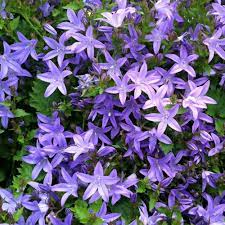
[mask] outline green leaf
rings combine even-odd
[[[126,224],[128,224],[133,220],[136,218],[137,214],[138,213],[136,204],[132,204],[128,199],[122,198],[121,200],[114,205],[110,207],[112,211],[112,212],[116,213],[120,212],[121,214],[121,218],[125,220]]]
[[[23,117],[31,115],[30,114],[26,112],[22,109],[15,109],[17,110],[13,111],[14,116],[17,117]]]
[[[6,177],[5,171],[4,170],[0,170],[0,182],[4,181]]]
[[[62,8],[64,9],[71,9],[75,11],[76,11],[83,8],[83,2],[80,0],[76,0],[75,2],[71,2],[67,4],[67,5]]]
[[[82,200],[78,200],[75,202],[75,206],[72,208],[71,209],[72,213],[73,211],[75,215],[77,219],[78,219],[80,223],[85,224],[89,221],[91,214],[89,213],[88,206],[87,202],[86,202]]]
[[[17,17],[9,22],[9,29],[12,31],[16,30],[19,24],[20,18],[20,16]]]
[[[33,82],[32,92],[30,95],[30,104],[34,109],[35,107],[36,111],[46,115],[51,115],[52,111],[54,108],[53,104],[60,101],[63,97],[58,91],[53,93],[52,95],[47,98],[44,97],[44,94],[47,87],[47,84],[44,82],[37,79]]]
[[[139,193],[145,193],[147,189],[151,189],[151,187],[150,187],[148,178],[144,178],[146,179],[139,180],[138,184],[138,188],[136,192]]]
[[[159,196],[157,192],[152,192],[150,196],[149,207],[149,211],[150,211],[154,208],[156,203],[158,200],[158,196]]]
[[[102,205],[102,201],[100,198],[99,200],[94,202],[94,203],[90,205],[89,209],[96,213],[99,211]]]
[[[102,225],[103,224],[103,220],[100,218],[95,218],[95,220],[90,224],[95,225]]]
[[[4,133],[4,130],[0,129],[0,134]]]
[[[223,136],[225,133],[225,120],[223,119],[217,119],[215,122],[215,126],[216,130],[219,134]]]
[[[13,214],[13,218],[15,221],[16,222],[19,220],[23,213],[23,207],[19,209]]]
[[[161,144],[159,144],[165,154],[166,154],[171,151],[173,151],[171,150],[175,147],[174,146],[173,144],[165,144],[161,142],[159,143]]]

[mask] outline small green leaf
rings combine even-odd
[[[16,222],[19,220],[23,213],[23,207],[19,209],[13,214],[13,218],[15,221]]]
[[[100,198],[99,200],[90,205],[89,209],[95,212],[96,213],[99,211],[102,205],[102,201]]]
[[[16,30],[19,24],[20,18],[20,16],[17,17],[9,22],[9,29],[12,31]]]
[[[4,130],[0,129],[0,134],[4,133]]]
[[[154,208],[156,203],[158,200],[158,196],[157,192],[153,192],[153,194],[152,192],[150,196],[149,207],[149,211],[150,211]]]
[[[82,200],[78,200],[75,202],[75,206],[72,208],[71,209],[72,213],[73,211],[76,217],[80,222],[80,223],[85,224],[89,221],[91,214],[89,213],[88,206],[87,202],[86,202]]]
[[[13,112],[15,117],[23,117],[31,115],[30,114],[26,112],[22,109],[17,109]]]
[[[225,133],[225,120],[223,119],[219,119],[215,121],[215,126],[216,130],[220,135],[224,135]]]
[[[76,11],[83,8],[83,2],[78,0],[74,1],[76,2],[71,2],[67,4],[67,5],[62,8],[64,9],[71,9],[75,11]]]
[[[161,142],[159,143],[161,144],[159,144],[165,154],[166,154],[171,151],[173,151],[171,150],[175,147],[174,146],[173,144],[165,144]]]
[[[103,224],[103,220],[100,218],[95,218],[95,220],[90,224],[95,225],[102,225]]]
[[[145,179],[139,180],[138,187],[137,191],[135,192],[140,193],[145,193],[147,189],[151,189],[151,187],[150,187],[148,178],[143,178]]]

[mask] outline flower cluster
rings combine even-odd
[[[211,83],[217,81],[217,77],[212,75],[215,71],[222,75],[222,80],[217,84],[224,85],[225,67],[219,59],[225,59],[224,18],[225,7],[219,0],[215,3],[203,5],[208,9],[208,16],[214,18],[214,30],[207,25],[198,24],[183,31],[184,24],[188,21],[182,17],[182,6],[185,1],[159,0],[151,4],[122,0],[116,0],[111,6],[100,1],[85,1],[86,7],[76,12],[71,9],[67,10],[67,20],[58,24],[56,29],[49,24],[44,25],[50,36],[43,38],[45,45],[44,52],[37,56],[35,49],[36,40],[28,40],[22,34],[18,33],[19,42],[10,46],[4,41],[4,54],[0,57],[1,71],[0,102],[4,102],[13,96],[12,87],[16,90],[19,76],[31,76],[22,66],[29,56],[36,60],[41,60],[47,70],[37,74],[37,79],[49,83],[42,98],[48,98],[56,93],[57,89],[71,101],[72,110],[80,121],[74,121],[59,110],[54,110],[51,117],[38,112],[38,129],[36,135],[36,145],[27,146],[28,155],[23,156],[23,161],[34,166],[31,173],[32,180],[28,182],[28,193],[22,193],[16,199],[9,190],[0,189],[0,195],[3,199],[2,210],[12,215],[23,207],[25,212],[15,224],[37,224],[44,225],[49,223],[54,225],[89,224],[143,225],[170,224],[204,224],[225,224],[225,192],[220,193],[215,190],[217,186],[225,178],[222,169],[213,167],[213,160],[224,154],[224,137],[219,133],[213,117],[207,109],[218,103],[209,93]],[[3,104],[0,108],[0,115],[3,127],[7,127],[8,121],[13,115],[8,107]],[[209,72],[198,68],[207,65],[214,61]],[[89,210],[87,215],[82,217],[79,212]],[[141,28],[146,20],[149,24],[145,30]],[[128,206],[128,217],[122,206]]]

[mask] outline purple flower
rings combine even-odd
[[[64,95],[68,94],[67,93],[66,87],[64,83],[64,78],[72,74],[72,72],[68,70],[65,70],[61,72],[52,61],[49,60],[47,63],[50,71],[45,73],[39,74],[36,76],[41,80],[50,83],[45,92],[44,96],[47,97],[48,97],[58,88],[60,92]]]
[[[218,29],[213,35],[212,37],[208,38],[207,38],[202,42],[208,47],[209,53],[209,57],[208,62],[209,62],[213,59],[215,52],[223,59],[225,60],[225,52],[221,46],[224,46],[225,44],[225,38],[221,39],[219,39],[221,36],[223,32],[222,29]]]
[[[155,93],[154,89],[150,92],[149,93],[149,97],[150,99],[146,101],[143,107],[143,109],[148,109],[156,106],[157,108],[160,104],[165,107],[166,105],[171,104],[171,102],[169,98],[165,98],[165,96],[167,92],[167,87],[166,85],[162,85]]]
[[[66,35],[64,34],[62,34],[59,39],[59,43],[55,40],[51,38],[47,37],[45,37],[43,38],[46,43],[52,50],[47,53],[43,58],[44,62],[45,61],[49,60],[57,56],[57,61],[60,67],[61,67],[64,59],[65,54],[71,54],[71,52],[65,48],[67,47],[65,46],[64,45],[65,41],[67,41]]]
[[[115,80],[122,76],[120,69],[124,64],[127,60],[126,57],[120,58],[115,60],[109,53],[108,51],[104,51],[104,54],[107,62],[105,63],[99,63],[100,68],[104,70],[107,70],[107,74],[113,79]]]
[[[94,40],[93,33],[93,28],[94,27],[90,26],[87,28],[86,35],[85,37],[83,34],[77,33],[70,33],[69,35],[78,41],[72,45],[66,48],[69,50],[74,51],[74,52],[79,53],[86,49],[87,49],[87,54],[90,59],[94,59],[94,48],[102,49],[105,48],[105,45],[99,41],[95,39]]]
[[[121,215],[120,213],[113,213],[107,214],[107,206],[105,202],[103,202],[101,207],[99,211],[96,214],[97,217],[102,219],[103,220],[103,224],[101,225],[108,225],[112,222],[118,219]]]
[[[10,118],[14,118],[14,116],[12,112],[10,111],[8,107],[1,105],[0,106],[0,113],[1,123],[4,128],[7,128],[8,126],[8,119]]]
[[[182,45],[180,49],[180,57],[174,54],[166,54],[166,57],[169,58],[175,62],[176,62],[173,66],[170,71],[170,73],[175,74],[184,70],[185,71],[191,76],[194,77],[196,76],[196,74],[194,70],[189,64],[191,62],[197,59],[198,57],[199,56],[195,54],[191,55],[188,56],[188,54],[186,48]]]
[[[166,111],[162,105],[159,105],[157,109],[159,110],[159,113],[153,113],[145,115],[145,119],[155,122],[159,122],[159,124],[157,130],[158,134],[163,134],[168,126],[175,130],[179,132],[181,132],[181,128],[180,126],[174,118],[174,117],[177,113],[179,109],[179,105],[176,105],[171,108],[172,109],[167,110]]]
[[[25,37],[21,32],[17,32],[17,35],[20,42],[16,43],[15,43],[10,46],[12,50],[14,50],[16,51],[12,53],[13,57],[15,60],[20,62],[20,64],[24,63],[27,59],[30,54],[32,58],[36,60],[38,60],[38,56],[35,49],[37,42],[37,40],[36,39],[32,39],[30,40]]]
[[[217,174],[209,171],[203,171],[202,174],[202,192],[204,192],[206,188],[207,184],[211,186],[212,188],[216,188],[216,184],[217,180],[221,177],[221,174]]]
[[[117,183],[119,180],[119,178],[110,176],[104,176],[103,168],[100,162],[98,162],[94,170],[94,175],[92,176],[87,174],[81,173],[77,173],[77,177],[82,181],[85,183],[90,183],[85,192],[83,196],[84,201],[85,200],[89,198],[97,192],[99,193],[99,194],[105,202],[108,202],[109,200],[109,190],[107,186],[110,186]]]
[[[66,30],[73,33],[73,32],[84,31],[85,31],[85,27],[83,23],[82,24],[82,20],[84,16],[84,13],[81,9],[76,16],[75,12],[71,9],[68,9],[67,12],[67,16],[69,20],[69,22],[63,22],[58,25],[57,28],[64,30]]]
[[[208,156],[212,156],[220,152],[221,152],[222,148],[223,150],[223,146],[224,142],[222,141],[221,143],[220,139],[216,134],[212,133],[211,135],[214,142],[215,147],[210,150],[208,154]]]
[[[209,224],[220,224],[222,225],[224,222],[225,218],[223,215],[223,214],[225,211],[225,204],[218,204],[220,203],[216,202],[216,199],[213,199],[210,195],[206,194],[204,196],[208,203],[208,205],[206,209],[199,205],[193,208],[189,211],[189,214],[194,216],[202,218],[203,221],[208,223]]]
[[[151,167],[149,171],[142,170],[142,174],[146,175],[149,179],[151,181],[162,181],[164,178],[164,173],[167,174],[168,177],[173,178],[174,178],[177,172],[178,171],[182,169],[180,167],[176,165],[176,159],[173,154],[174,153],[170,153],[168,154],[162,158],[155,158],[148,156],[148,160],[150,164]]]
[[[88,153],[90,150],[94,150],[94,144],[92,143],[92,139],[91,139],[93,134],[93,130],[88,130],[83,136],[76,134],[73,137],[74,142],[75,144],[71,146],[70,146],[63,151],[69,153],[74,154],[73,158],[74,162],[77,158],[77,157],[84,153]]]
[[[190,108],[191,112],[192,110],[194,120],[196,120],[198,117],[198,109],[203,109],[207,108],[207,105],[205,104],[216,104],[216,101],[209,97],[204,95],[207,93],[210,83],[209,81],[204,84],[204,85],[197,87],[197,85],[193,82],[190,80],[189,79],[188,84],[190,88],[190,91],[186,96],[182,104],[184,108]]]
[[[138,68],[132,69],[127,72],[127,74],[131,80],[134,84],[134,99],[136,99],[141,96],[142,91],[147,94],[149,94],[152,90],[153,89],[151,85],[153,85],[159,81],[161,77],[153,75],[152,74],[148,75],[147,69],[147,65],[145,61],[138,72]]]
[[[126,101],[127,95],[127,93],[133,91],[133,89],[136,87],[132,84],[128,84],[128,83],[130,79],[128,76],[129,75],[125,75],[122,79],[121,81],[119,78],[115,80],[116,84],[116,86],[114,87],[107,88],[105,91],[112,94],[119,94],[119,98],[122,105],[124,105]]]
[[[1,67],[0,74],[0,78],[4,78],[7,74],[9,70],[10,69],[15,72],[20,73],[22,70],[21,66],[13,59],[10,46],[5,42],[3,42],[4,52],[4,54],[2,55],[0,55],[0,63]]]
[[[225,24],[225,9],[224,5],[223,5],[216,3],[212,3],[213,10],[211,14],[212,15],[214,15],[218,21],[219,21],[224,24]]]
[[[69,213],[65,218],[64,222],[63,222],[59,219],[54,216],[50,215],[50,219],[52,224],[55,225],[71,225],[72,223],[73,216],[72,213]]]
[[[150,216],[149,215],[147,208],[144,202],[143,201],[142,206],[139,207],[140,216],[139,219],[143,224],[144,225],[155,225],[160,224],[157,222],[161,221],[165,219],[165,216],[160,214],[156,212],[154,212],[154,214]]]
[[[145,39],[150,42],[153,42],[153,49],[155,54],[159,54],[157,53],[159,52],[162,40],[167,39],[167,34],[166,36],[165,31],[166,27],[164,26],[162,27],[156,28],[152,30],[151,34],[145,36]]]
[[[117,28],[121,27],[126,16],[130,13],[134,13],[136,11],[135,8],[131,7],[127,7],[129,8],[120,9],[115,12],[109,13],[111,12],[105,12],[100,14],[105,18],[100,18],[99,20],[103,21],[111,25],[112,27]]]
[[[77,194],[78,185],[77,182],[77,177],[75,173],[72,177],[71,177],[63,167],[61,170],[61,172],[62,176],[65,181],[65,183],[60,183],[52,186],[51,189],[52,191],[63,192],[67,192],[62,196],[61,201],[61,206],[65,206],[64,205],[69,196],[71,195],[75,197],[79,196]]]

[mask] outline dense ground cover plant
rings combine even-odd
[[[68,1],[64,0],[34,1],[18,0],[16,6],[14,1],[1,1],[0,28],[2,46],[0,58],[0,116],[1,120],[0,135],[1,168],[0,173],[1,188],[0,193],[0,222],[8,224],[27,225],[44,224],[63,225],[79,224],[96,225],[136,225],[173,224],[216,225],[225,224],[225,179],[224,168],[225,102],[224,98],[225,64],[225,2],[218,0],[184,0],[132,1],[120,0],[110,1],[104,0]]]

